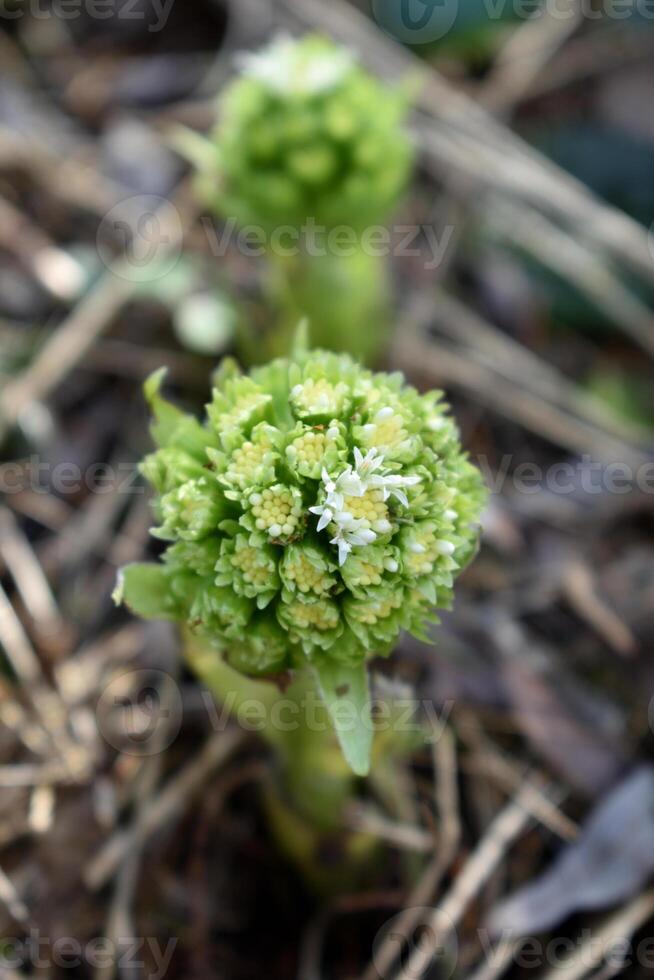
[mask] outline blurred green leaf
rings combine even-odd
[[[327,708],[345,758],[355,774],[365,776],[369,773],[373,731],[367,670],[365,662],[355,665],[344,664],[333,660],[321,659],[314,667],[322,696]]]
[[[586,388],[595,396],[613,409],[615,413],[630,421],[647,426],[654,424],[654,415],[652,403],[651,386],[644,379],[634,378],[631,372],[626,371],[617,366],[602,364],[593,370],[586,382]]]
[[[170,582],[164,566],[151,563],[134,563],[123,568],[119,573],[116,586],[112,595],[114,602],[118,605],[125,603],[133,613],[147,619],[156,619],[173,620],[177,618],[174,600],[171,595]]]

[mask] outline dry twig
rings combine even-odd
[[[214,771],[228,760],[241,746],[245,739],[245,733],[235,730],[229,730],[211,735],[201,752],[176,775],[168,783],[152,801],[146,811],[138,815],[134,823],[127,829],[121,830],[110,839],[86,868],[84,877],[89,887],[94,890],[103,886],[115,872],[127,853],[140,842],[144,842],[164,826],[175,820],[189,803],[192,797]]]
[[[604,462],[620,461],[635,468],[649,462],[649,456],[636,448],[628,446],[607,432],[574,416],[506,377],[506,373],[500,373],[495,366],[474,359],[474,351],[462,352],[428,340],[424,333],[425,302],[419,299],[407,314],[399,329],[394,354],[394,362],[412,376],[427,375],[437,383],[446,384],[464,389],[470,396],[544,438],[577,454],[587,454]]]
[[[32,403],[40,401],[52,391],[82,359],[97,339],[109,326],[113,318],[133,294],[138,284],[126,258],[118,258],[99,282],[78,304],[66,321],[56,329],[31,365],[20,375],[9,383],[0,394],[0,438],[3,429],[12,426]],[[185,184],[175,198],[180,208],[173,207],[174,213],[180,216],[180,220],[171,223],[166,220],[171,213],[167,204],[160,219],[158,255],[163,255],[180,245],[181,237],[196,213],[195,206],[181,206],[187,192]]]
[[[328,5],[319,0],[282,0],[282,5],[288,12],[292,21],[318,28],[357,48],[362,58],[383,76],[395,79],[412,76],[424,83],[418,97],[422,118],[417,120],[417,133],[421,147],[430,157],[440,176],[454,171],[470,176],[477,185],[502,188],[523,205],[523,213],[534,207],[553,216],[566,228],[583,228],[587,238],[609,254],[627,263],[647,281],[654,281],[654,267],[649,250],[646,230],[623,212],[601,202],[581,183],[546,158],[493,118],[470,98],[456,89],[405,47],[393,42],[364,15],[343,0],[334,0]]]
[[[450,891],[434,910],[427,923],[429,927],[425,932],[425,943],[416,947],[406,967],[405,976],[423,976],[437,951],[439,945],[445,941],[456,928],[470,903],[489,879],[515,840],[525,831],[532,818],[527,806],[531,795],[531,786],[520,790],[514,799],[498,814],[456,878]]]
[[[434,329],[456,343],[467,346],[477,358],[486,358],[490,367],[511,381],[519,380],[520,385],[588,424],[600,428],[613,436],[646,452],[652,447],[652,435],[650,429],[620,418],[601,400],[592,396],[526,347],[514,340],[455,297],[438,288],[433,294],[416,299],[415,320],[426,323],[433,321]]]
[[[13,577],[25,607],[32,618],[37,629],[42,634],[64,632],[65,627],[50,586],[41,566],[27,538],[22,532],[14,516],[8,509],[3,507],[0,511],[0,555]]]
[[[613,958],[625,953],[625,944],[646,922],[654,916],[654,889],[641,894],[607,918],[602,925],[585,941],[578,946],[567,962],[552,969],[543,976],[542,980],[581,980],[595,971],[606,957]],[[616,972],[620,972],[629,965],[629,956],[613,966]]]
[[[499,52],[489,76],[485,79],[480,94],[480,103],[493,112],[508,112],[528,95],[534,83],[542,73],[545,66],[576,30],[583,18],[583,8],[579,0],[570,0],[567,17],[564,9],[543,7],[542,16],[526,20],[515,29]]]
[[[19,895],[14,885],[2,868],[0,868],[0,900],[7,908],[11,915],[17,922],[24,923],[29,920],[29,913],[25,904]]]
[[[436,801],[441,830],[434,857],[430,862],[419,881],[407,899],[404,911],[395,921],[393,935],[387,937],[363,975],[362,980],[377,980],[378,976],[387,977],[398,954],[398,936],[409,937],[421,921],[425,905],[430,902],[448,868],[454,859],[460,839],[459,801],[457,783],[457,769],[455,739],[450,729],[444,728],[440,736],[434,743],[434,765],[436,776]]]
[[[594,578],[591,569],[583,561],[575,561],[568,566],[563,577],[563,587],[568,599],[575,610],[617,653],[624,657],[633,657],[637,650],[638,645],[634,634],[618,615],[603,601],[596,590]]]
[[[522,789],[525,802],[533,817],[562,839],[568,842],[577,838],[579,829],[576,823],[566,816],[552,799],[552,794],[547,794],[543,791],[544,779],[537,780],[521,770],[519,766],[503,755],[483,732],[473,713],[469,711],[462,711],[458,720],[458,731],[462,739],[474,748],[478,757],[478,764],[474,767],[476,772],[481,772],[498,781],[503,789],[508,789],[514,793]]]

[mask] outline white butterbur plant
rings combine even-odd
[[[160,397],[161,374],[148,381],[146,391],[155,416],[153,434],[159,448],[145,460],[141,469],[155,489],[156,536],[166,545],[160,564],[128,566],[122,573],[118,594],[137,612],[178,620],[207,649],[205,663],[222,663],[248,677],[313,676],[332,716],[345,757],[357,773],[367,772],[372,734],[369,720],[367,668],[373,656],[390,654],[402,628],[427,640],[427,625],[451,603],[455,578],[474,553],[484,493],[479,473],[462,452],[458,433],[439,392],[421,395],[398,374],[372,373],[345,355],[304,351],[243,375],[229,362],[221,367],[204,422],[184,414]],[[338,705],[345,695],[356,704],[358,724],[340,725]]]
[[[385,255],[365,243],[371,227],[384,224],[402,199],[412,167],[412,142],[402,123],[409,109],[408,87],[388,87],[366,69],[354,51],[314,35],[299,38],[277,37],[260,50],[236,56],[236,76],[221,93],[216,125],[206,138],[187,131],[178,134],[180,149],[196,164],[196,191],[208,207],[229,224],[236,222],[245,232],[255,226],[265,259],[260,287],[273,316],[260,331],[243,318],[239,339],[244,357],[257,362],[286,351],[298,320],[308,317],[313,342],[375,362],[387,343],[391,306]],[[301,396],[317,409],[326,391],[320,387]],[[340,245],[344,232],[348,243]]]

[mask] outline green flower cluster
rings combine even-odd
[[[244,376],[230,361],[220,368],[204,423],[180,411],[160,397],[161,371],[148,380],[145,391],[154,413],[153,436],[159,448],[142,462],[142,471],[155,489],[156,537],[168,543],[160,565],[133,565],[124,570],[118,592],[138,614],[182,621],[225,654],[231,665],[249,676],[270,674],[309,663],[361,664],[368,656],[390,652],[401,628],[423,637],[426,623],[435,619],[433,610],[450,606],[455,576],[473,555],[478,535],[477,524],[485,496],[480,475],[463,454],[457,430],[438,392],[421,395],[397,374],[371,373],[347,356],[317,351],[275,361]]]
[[[302,225],[310,217],[328,229],[343,224],[356,228],[382,220],[403,189],[411,165],[411,145],[399,125],[406,106],[402,95],[389,91],[357,64],[350,52],[314,35],[298,41],[281,36],[260,52],[240,55],[241,76],[228,88],[221,102],[221,119],[212,139],[212,155],[205,155],[203,185],[205,193],[221,212],[232,215],[243,224],[263,225],[269,232],[277,226]]]

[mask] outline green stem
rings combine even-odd
[[[268,303],[277,319],[276,328],[256,351],[246,339],[248,359],[260,360],[288,353],[293,335],[300,320],[308,319],[311,343],[315,346],[350,354],[360,360],[372,364],[380,361],[386,350],[390,333],[389,309],[391,304],[386,265],[383,258],[367,253],[358,246],[352,246],[352,254],[336,255],[325,253],[310,255],[305,252],[289,257],[270,252],[268,256],[266,284]]]
[[[327,713],[312,675],[308,670],[296,672],[292,683],[282,689],[272,681],[248,678],[230,667],[221,654],[189,635],[186,642],[187,656],[192,667],[216,697],[240,723],[258,731],[276,750],[281,770],[283,788],[294,809],[322,829],[328,830],[341,826],[344,804],[353,794],[357,781],[344,759]]]
[[[350,886],[375,850],[376,842],[366,834],[343,832],[345,804],[355,795],[358,780],[345,761],[312,675],[308,670],[296,672],[292,683],[282,689],[272,681],[248,678],[231,668],[222,655],[191,633],[185,635],[186,654],[190,666],[235,719],[245,726],[257,730],[276,751],[280,777],[276,785],[266,789],[265,803],[271,829],[281,848],[298,865],[309,882],[322,893]],[[335,859],[334,840],[341,858]]]

